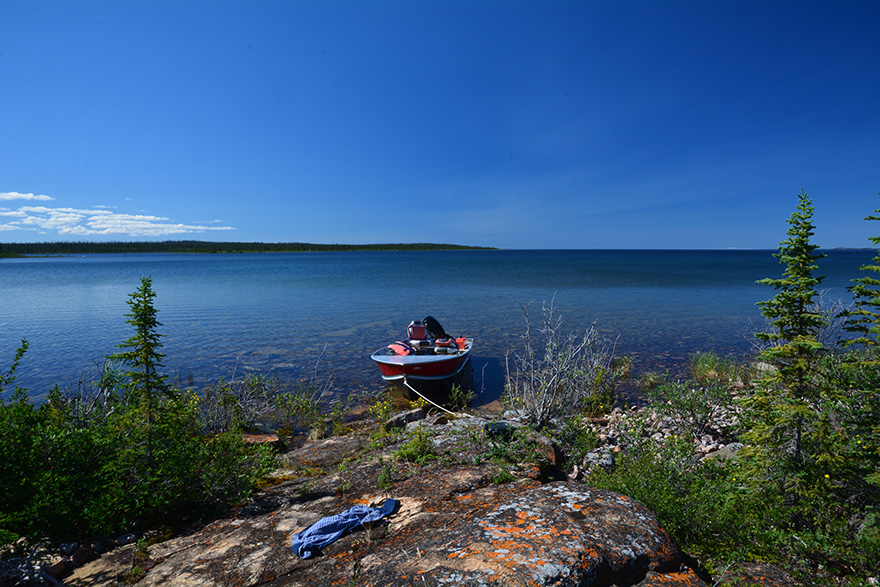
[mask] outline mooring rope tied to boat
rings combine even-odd
[[[457,412],[453,412],[439,405],[423,395],[419,391],[409,384],[404,374],[403,380],[403,384],[416,394],[421,398],[432,405],[445,412],[453,416],[460,417],[474,417],[470,414]]]

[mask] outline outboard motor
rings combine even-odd
[[[430,337],[434,339],[438,339],[447,338],[448,336],[438,321],[431,316],[427,316],[423,322]]]

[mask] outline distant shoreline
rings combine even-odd
[[[473,246],[444,243],[391,243],[369,244],[324,244],[293,242],[274,243],[226,241],[222,242],[182,240],[178,241],[119,241],[103,242],[71,241],[24,243],[0,243],[0,258],[43,257],[60,257],[72,255],[99,254],[167,253],[178,254],[305,252],[409,251],[497,251],[506,250],[496,247]],[[572,250],[595,251],[718,252],[722,251],[739,252],[772,252],[776,249],[589,249],[572,249]],[[871,247],[829,247],[819,249],[820,252],[864,252],[878,250]],[[557,249],[534,249],[551,251]]]
[[[158,242],[51,242],[29,243],[0,243],[0,257],[47,256],[56,256],[90,254],[159,253],[249,253],[296,252],[358,251],[404,251],[497,250],[493,248],[440,243],[394,243],[358,245],[354,244],[321,244],[293,242],[288,243],[235,242],[186,241],[162,241]]]

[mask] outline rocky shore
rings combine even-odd
[[[642,408],[634,406],[630,408],[616,407],[609,413],[599,417],[584,419],[583,425],[596,434],[600,446],[587,454],[580,464],[575,464],[569,478],[580,479],[598,465],[608,468],[613,467],[615,455],[629,448],[631,444],[648,440],[661,442],[673,437],[692,438],[694,443],[694,457],[698,459],[705,458],[730,458],[743,446],[739,443],[734,441],[732,433],[738,423],[736,408],[721,408],[700,436],[695,438],[669,417],[652,408]]]
[[[538,585],[617,587],[702,586],[726,583],[783,587],[796,584],[779,569],[757,564],[724,570],[724,576],[712,577],[681,552],[650,510],[625,495],[589,487],[581,481],[592,466],[611,466],[615,455],[627,449],[635,416],[649,425],[639,433],[657,438],[681,432],[660,415],[618,408],[603,416],[585,421],[599,437],[603,446],[591,452],[566,475],[561,467],[565,452],[549,437],[525,430],[512,412],[499,417],[454,417],[418,410],[400,413],[380,427],[371,421],[352,422],[350,434],[312,440],[298,448],[282,452],[283,466],[276,471],[272,483],[229,516],[163,541],[156,535],[122,537],[117,543],[75,545],[44,552],[44,571],[70,586],[103,585],[301,586],[310,585],[373,586],[455,585],[493,586]],[[358,504],[377,506],[387,498],[398,500],[401,507],[386,520],[355,530],[324,548],[319,557],[302,560],[291,551],[291,536],[316,522]],[[695,444],[695,458],[713,458],[735,449],[725,435],[736,419],[733,413],[721,416]]]

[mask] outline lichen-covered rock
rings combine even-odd
[[[282,458],[286,465],[293,467],[329,469],[336,466],[345,459],[357,454],[368,443],[363,435],[348,435],[327,438],[309,443],[282,456]]]
[[[318,559],[300,560],[289,550],[290,536],[326,515],[338,512],[343,506],[338,496],[318,495],[298,503],[292,501],[263,516],[227,519],[212,524],[196,534],[164,542],[149,548],[150,559],[156,563],[138,585],[352,585],[375,586],[416,585],[618,585],[663,585],[700,586],[705,585],[683,563],[681,555],[652,514],[636,502],[620,494],[592,489],[577,483],[540,484],[531,480],[492,486],[486,474],[475,468],[460,468],[444,474],[411,479],[389,493],[401,501],[401,508],[385,526],[352,533],[329,546]],[[365,501],[379,502],[381,494],[362,496]]]
[[[399,554],[391,548],[380,565],[364,576],[363,585],[418,585],[420,580],[435,585],[635,585],[651,574],[657,584],[671,584],[673,578],[681,585],[704,585],[693,572],[686,568],[679,552],[653,515],[638,503],[620,494],[592,489],[577,483],[553,483],[529,488],[515,485],[483,488],[471,493],[454,496],[449,508],[461,513],[452,524],[446,523],[442,514],[425,521],[421,533],[410,533],[407,540],[395,541],[401,549]],[[393,521],[389,533],[395,533]]]
[[[350,587],[447,585],[502,586],[536,585],[615,587],[699,587],[705,585],[691,569],[654,516],[638,502],[617,493],[594,489],[577,482],[549,482],[538,464],[512,467],[514,482],[499,483],[499,464],[485,460],[485,421],[474,420],[435,427],[432,446],[441,453],[421,466],[392,456],[406,440],[405,435],[379,448],[365,437],[330,438],[314,442],[284,456],[290,471],[229,518],[218,520],[193,533],[148,547],[149,567],[136,585],[267,586],[345,585]],[[400,509],[385,522],[350,533],[324,549],[320,557],[301,560],[290,549],[292,536],[325,516],[337,514],[356,504],[377,506],[388,497],[400,500]],[[379,490],[378,479],[392,479],[391,487]],[[88,564],[78,576],[88,585]]]

